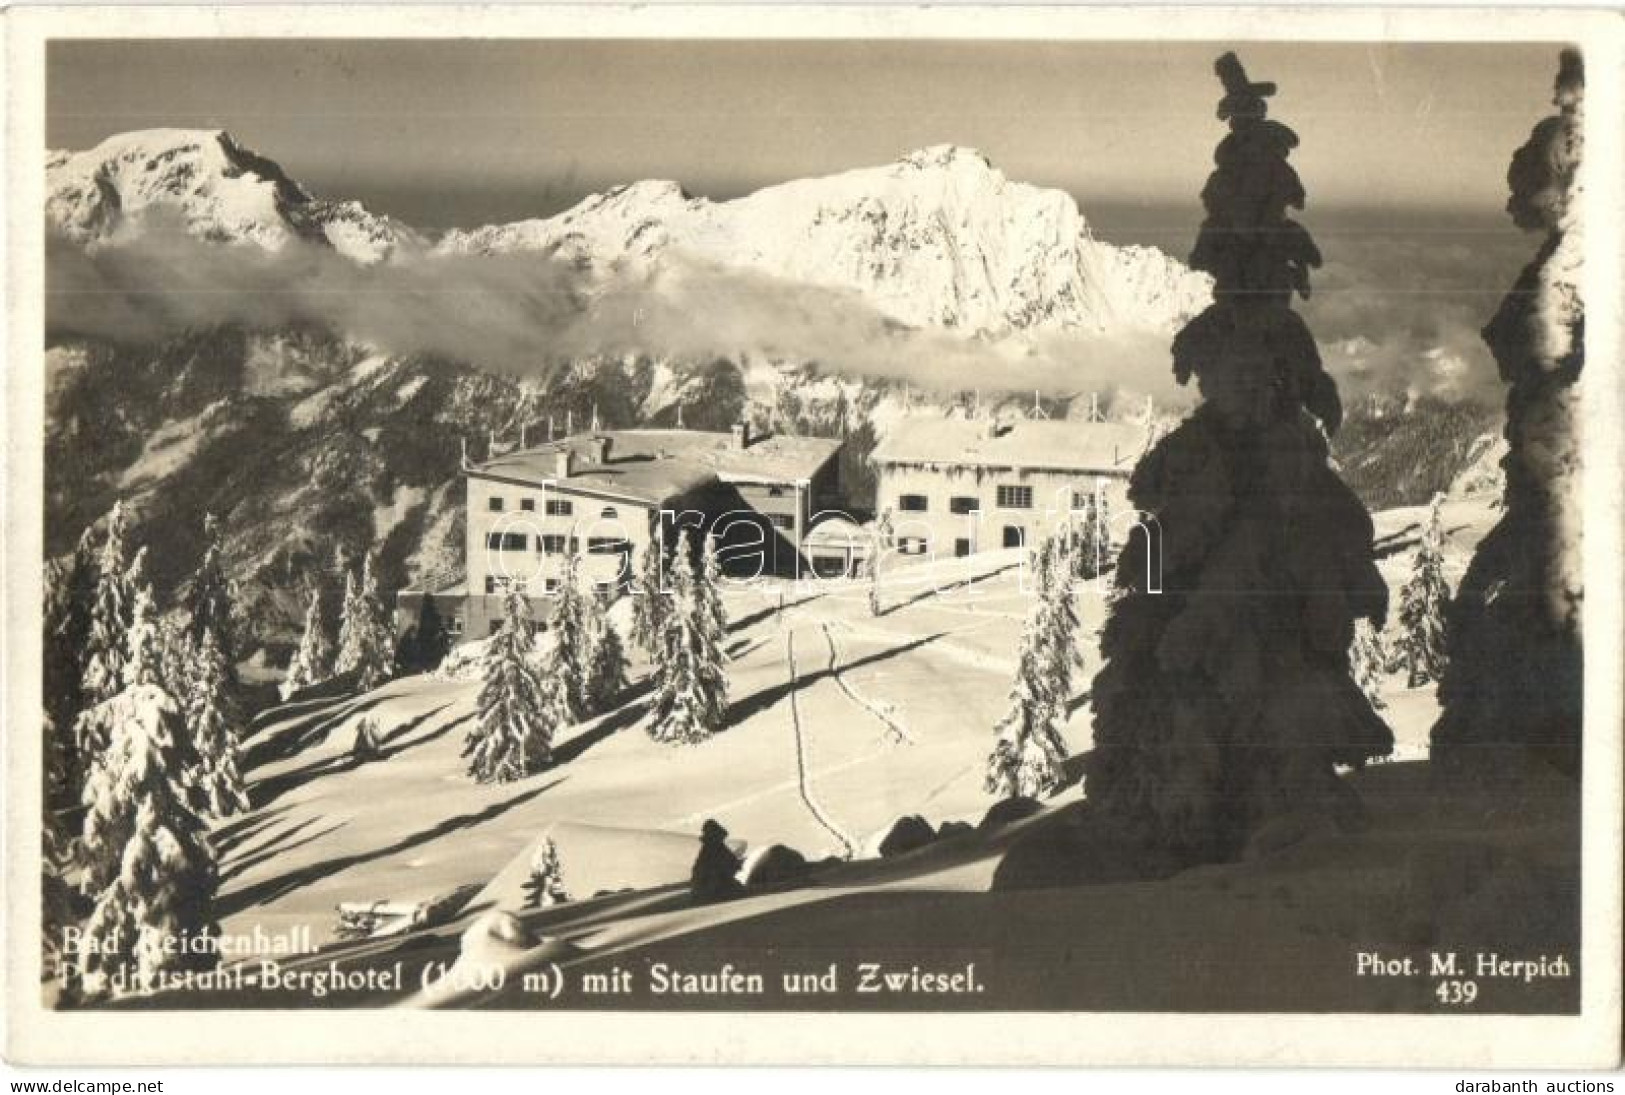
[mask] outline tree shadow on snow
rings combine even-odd
[[[793,690],[809,688],[823,679],[846,673],[905,654],[943,638],[948,632],[940,631],[935,633],[840,664],[833,670],[827,666],[814,672],[798,673],[794,681],[787,681],[758,691],[729,705],[726,727],[731,729],[752,716],[772,707],[790,695]]]
[[[309,834],[300,839],[294,838],[323,819],[313,816],[298,824],[289,826],[264,843],[248,851],[240,858],[229,860],[221,874],[221,882],[228,882],[249,872],[265,862],[317,841],[343,828],[346,822],[340,821],[318,832]]]
[[[337,708],[328,708],[329,713],[306,721],[295,722],[284,728],[252,741],[241,752],[241,766],[243,773],[283,760],[289,759],[324,740],[331,730],[354,715],[375,708],[385,698],[371,693],[366,697]]]
[[[765,607],[735,620],[729,620],[727,629],[730,634],[737,633],[769,618],[779,611],[779,605],[771,604]],[[824,592],[810,594],[793,602],[787,601],[783,607],[786,611],[795,609],[824,597]]]
[[[617,733],[634,725],[645,716],[649,707],[647,697],[651,690],[649,683],[645,681],[623,693],[616,702],[620,705],[591,729],[579,733],[553,750],[553,766],[571,763],[596,745]]]
[[[876,617],[883,617],[912,606],[924,600],[937,597],[981,584],[1020,566],[1020,563],[1010,563],[996,569],[958,581],[941,588],[930,587],[907,599],[890,604],[883,603]]]
[[[210,835],[211,844],[223,856],[273,825],[277,818],[289,811],[290,806],[282,806],[272,810],[246,814],[214,830]]]
[[[403,742],[391,748],[383,748],[376,757],[363,761],[348,751],[327,756],[303,767],[262,779],[247,788],[251,803],[256,808],[268,805],[289,791],[320,777],[353,770],[364,764],[387,760],[408,749],[443,736],[452,729],[473,716],[466,716],[461,719],[450,720],[440,727],[411,741]],[[397,726],[380,744],[387,746],[452,707],[449,702]],[[340,717],[325,724],[327,734],[333,732],[344,720]]]
[[[561,777],[524,791],[476,812],[448,818],[429,828],[410,835],[379,849],[339,857],[293,870],[241,890],[223,895],[217,903],[216,911],[219,916],[226,917],[251,907],[262,905],[354,867],[402,853],[432,842],[451,833],[477,827],[533,800],[564,781],[568,776]]]

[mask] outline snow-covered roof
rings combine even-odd
[[[774,435],[751,440],[743,449],[737,446],[732,433],[676,429],[632,429],[579,434],[540,446],[496,456],[478,465],[471,473],[535,483],[555,480],[561,488],[580,488],[659,504],[712,483],[793,485],[797,480],[810,478],[834,456],[843,443],[838,439]],[[557,453],[567,446],[573,455],[572,474],[563,480],[557,477]],[[608,460],[598,462],[599,446],[608,441]]]
[[[1147,428],[1124,423],[1034,419],[1019,419],[1001,422],[996,429],[986,420],[911,415],[895,422],[873,452],[873,461],[882,464],[917,464],[1016,469],[1035,469],[1128,475],[1147,446]]]

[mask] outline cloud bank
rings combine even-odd
[[[179,224],[152,217],[91,252],[59,238],[48,241],[46,271],[47,334],[53,338],[88,337],[128,343],[160,340],[191,328],[230,324],[261,328],[318,327],[399,355],[433,355],[515,375],[541,376],[586,356],[640,354],[676,361],[773,360],[810,363],[822,370],[938,390],[1039,391],[1054,397],[1124,388],[1176,407],[1195,400],[1172,379],[1168,335],[1157,332],[1030,332],[994,339],[908,327],[877,311],[855,291],[805,285],[668,256],[658,271],[598,277],[534,252],[490,255],[420,254],[363,267],[316,243],[294,243],[278,251],[199,240]],[[1499,267],[1516,271],[1516,259],[1491,261],[1470,245],[1374,238],[1335,245],[1305,313],[1347,398],[1369,391],[1411,390],[1453,399],[1499,398],[1500,386],[1478,335],[1490,302],[1506,291]]]

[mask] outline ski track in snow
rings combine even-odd
[[[888,740],[898,743],[917,744],[916,739],[910,731],[873,702],[855,690],[841,672],[842,660],[839,647],[830,624],[824,623],[820,625],[829,649],[829,675],[848,698],[883,724]]]
[[[798,697],[800,686],[794,647],[794,629],[786,633],[786,661],[790,685],[788,694],[790,715],[795,744],[800,796],[811,814],[844,848],[844,858],[851,859],[857,855],[857,846],[854,840],[831,819],[816,799],[810,776],[809,741],[800,716]]]

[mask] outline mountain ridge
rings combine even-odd
[[[60,236],[91,248],[137,233],[142,216],[177,215],[188,232],[207,240],[280,250],[295,240],[329,246],[360,264],[409,260],[427,255],[538,254],[557,259],[595,280],[628,277],[652,283],[688,261],[823,287],[856,291],[885,316],[912,326],[994,337],[1025,331],[1171,332],[1206,301],[1208,279],[1155,248],[1111,245],[1095,239],[1071,195],[1011,181],[977,150],[946,144],[915,150],[886,165],[787,181],[723,202],[692,196],[673,180],[641,179],[592,195],[557,215],[429,235],[354,202],[316,198],[274,161],[245,147],[226,131],[159,129],[117,134],[85,152],[52,152],[47,159],[46,221]]]

